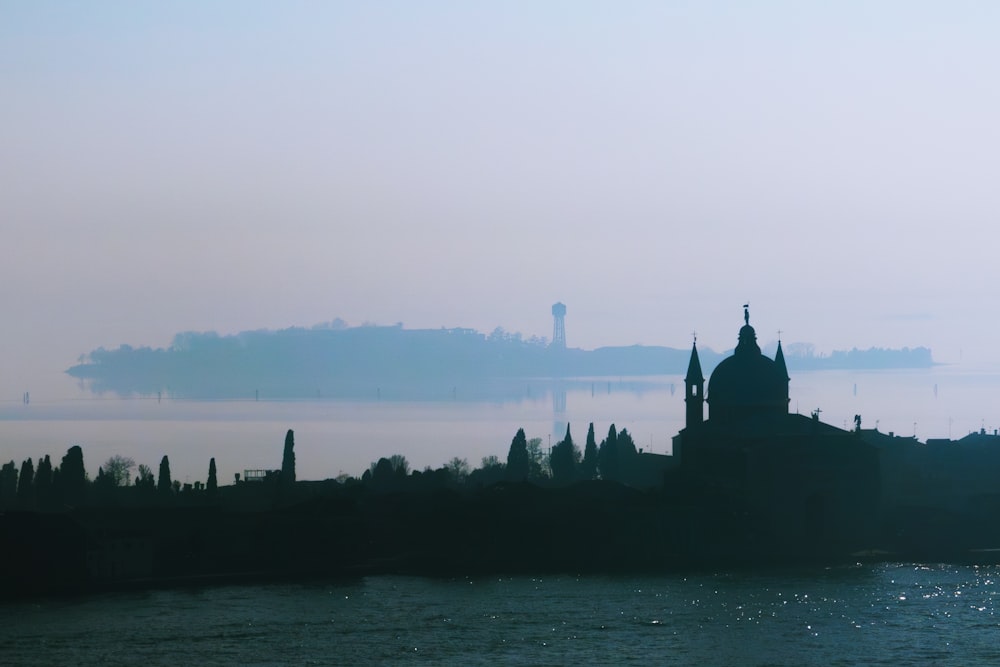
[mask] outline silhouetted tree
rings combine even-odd
[[[135,483],[135,487],[146,490],[154,490],[156,485],[155,477],[151,469],[144,464],[139,464]]]
[[[14,507],[17,496],[17,486],[18,470],[13,460],[0,467],[0,507]]]
[[[30,456],[22,464],[18,478],[18,486],[17,491],[18,503],[22,508],[29,509],[34,507],[35,501],[34,472],[34,466]]]
[[[409,472],[409,464],[405,456],[398,454],[393,454],[389,459],[389,460],[394,472],[398,478],[404,478]]]
[[[618,463],[619,475],[622,482],[628,482],[629,478],[629,471],[634,468],[634,462],[638,455],[638,451],[631,436],[624,427],[618,435]]]
[[[129,486],[131,483],[131,471],[136,465],[134,460],[130,457],[121,456],[116,454],[108,458],[102,466],[109,485],[114,487],[123,486]]]
[[[91,502],[100,505],[108,504],[111,500],[113,491],[115,485],[113,480],[110,475],[105,474],[103,467],[99,467],[97,475],[92,485],[91,494]]]
[[[481,469],[503,467],[504,465],[497,456],[493,455],[488,455],[490,456],[483,457],[481,461]]]
[[[574,443],[570,431],[570,426],[568,423],[565,438],[553,447],[550,456],[550,464],[553,480],[562,483],[568,483],[576,480],[576,468],[579,452]]]
[[[527,445],[527,440],[523,428],[519,428],[511,443],[507,458],[506,473],[507,478],[513,481],[523,481],[528,478],[530,470],[530,460]]]
[[[47,504],[51,508],[57,508],[62,506],[64,494],[61,481],[61,474],[59,468],[55,467],[52,471],[50,493]]]
[[[506,466],[498,457],[494,455],[483,457],[480,468],[472,471],[469,475],[468,480],[469,484],[475,486],[486,487],[497,483],[505,479]]]
[[[296,480],[294,445],[294,433],[290,428],[287,432],[285,440],[280,479],[282,484],[287,485],[293,484]]]
[[[167,494],[171,493],[175,489],[171,477],[170,466],[168,456],[164,455],[161,460],[159,467],[159,471],[157,481],[157,489],[160,493]]]
[[[398,479],[393,468],[392,463],[388,458],[382,457],[371,465],[369,469],[362,478],[364,482],[369,482],[373,488],[382,490],[396,488]],[[364,479],[366,475],[368,479]]]
[[[44,458],[40,458],[35,474],[35,499],[36,503],[39,508],[46,508],[50,505],[52,493],[52,481],[53,473],[49,455],[45,455]]]
[[[363,474],[362,481],[371,480],[382,489],[389,485],[395,487],[405,479],[409,471],[409,464],[404,455],[395,454],[388,458],[383,457],[371,464],[366,472],[367,478]]]
[[[210,459],[208,475],[206,485],[206,492],[211,496],[216,495],[218,487],[217,482],[217,471],[214,457]]]
[[[548,465],[548,458],[543,450],[541,438],[533,438],[528,441],[527,449],[529,457],[529,478],[538,478],[547,477],[549,472]]]
[[[65,504],[75,507],[83,503],[86,493],[87,479],[81,446],[75,445],[69,448],[60,465],[59,484],[63,501]]]
[[[619,466],[617,435],[616,427],[613,423],[609,429],[608,436],[601,444],[598,451],[598,465],[601,476],[604,480],[620,481]]]
[[[457,483],[461,483],[465,481],[468,476],[470,471],[468,461],[458,457],[452,457],[445,465],[453,481]]]
[[[598,465],[598,449],[595,437],[594,426],[592,421],[589,426],[586,441],[581,467],[581,478],[588,480],[596,478]]]
[[[617,442],[618,458],[620,464],[637,455],[637,449],[631,436],[624,427],[618,435]]]

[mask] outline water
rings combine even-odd
[[[995,609],[999,569],[896,564],[823,570],[650,577],[560,577],[444,580],[390,577],[316,583],[170,590],[0,604],[0,664],[568,664],[913,665],[936,664],[1000,664]],[[218,459],[220,482],[247,468],[279,468],[285,429],[295,429],[298,478],[317,479],[362,472],[376,458],[401,452],[415,468],[437,466],[457,455],[476,465],[486,455],[504,456],[516,429],[523,426],[530,437],[558,440],[569,421],[580,445],[592,420],[600,441],[611,422],[631,430],[638,446],[664,453],[684,418],[682,378],[660,377],[651,385],[615,378],[573,385],[564,396],[527,391],[519,401],[416,403],[377,401],[253,401],[197,402],[142,400],[47,399],[35,393],[30,405],[0,403],[0,462],[50,454],[58,460],[70,444],[81,444],[91,476],[110,454],[124,454],[155,469],[162,455],[169,455],[175,480],[204,480],[210,456]],[[867,427],[921,437],[955,437],[1000,424],[993,399],[1000,387],[1000,372],[940,367],[926,370],[883,372],[838,371],[791,374],[792,411],[806,413],[821,407],[823,421],[847,428],[858,413]]]
[[[563,664],[895,665],[994,665],[1000,663],[997,568],[891,564],[815,570],[630,577],[475,578],[447,580],[382,576],[359,580],[106,594],[80,599],[58,599],[0,605],[0,661],[7,665],[62,664],[229,665],[324,664],[347,665],[446,664],[462,665]]]
[[[128,456],[157,470],[161,456],[169,455],[173,477],[183,482],[205,481],[210,457],[216,457],[221,484],[246,469],[280,468],[285,431],[295,429],[298,478],[323,480],[343,473],[358,476],[378,457],[403,454],[414,469],[438,468],[453,457],[466,458],[474,468],[487,455],[505,458],[516,429],[523,427],[529,438],[540,438],[545,448],[561,439],[569,422],[576,443],[583,446],[588,423],[594,422],[599,442],[613,423],[629,430],[639,448],[669,454],[671,437],[684,425],[683,377],[603,378],[571,382],[563,393],[526,381],[523,397],[472,402],[462,400],[463,387],[456,387],[454,400],[433,402],[356,401],[187,401],[97,398],[84,394],[54,398],[35,391],[27,407],[19,401],[0,403],[0,462],[50,454],[58,461],[71,444],[80,444],[92,478],[100,464],[115,453]],[[1000,389],[1000,370],[943,366],[927,369],[892,371],[832,371],[797,373],[791,368],[791,411],[807,414],[819,407],[824,422],[851,429],[855,413],[863,416],[863,427],[925,438],[958,438],[973,430],[998,428],[1000,421],[994,398]]]

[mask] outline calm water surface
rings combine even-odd
[[[667,454],[672,437],[684,426],[684,386],[682,376],[577,380],[561,396],[546,386],[525,384],[523,397],[503,400],[402,402],[369,400],[343,401],[190,401],[96,398],[88,394],[49,398],[45,393],[33,392],[30,405],[0,401],[0,462],[50,454],[57,462],[71,444],[81,444],[90,476],[97,475],[97,467],[115,453],[128,456],[156,470],[162,455],[169,456],[174,479],[189,482],[205,481],[210,457],[216,458],[221,482],[246,469],[280,467],[285,431],[294,428],[299,479],[326,479],[342,473],[359,476],[378,457],[403,454],[414,468],[439,467],[456,455],[477,467],[484,456],[505,458],[515,432],[522,426],[529,438],[541,438],[545,447],[560,440],[569,422],[576,443],[583,445],[588,423],[594,422],[599,442],[612,424],[630,430],[639,448]],[[798,373],[791,369],[791,411],[807,414],[819,407],[823,421],[845,428],[853,428],[853,415],[861,414],[864,427],[927,438],[962,437],[972,430],[1000,428],[996,397],[1000,394],[1000,369],[978,371],[944,366],[927,369],[891,371],[833,371]]]
[[[354,581],[229,587],[102,595],[76,600],[48,600],[0,605],[0,663],[12,665],[76,664],[213,665],[333,664],[338,665],[447,664],[461,665],[534,664],[920,665],[1000,665],[1000,622],[995,607],[1000,569],[894,564],[817,570],[632,577],[526,577],[441,580],[403,577],[372,577]]]

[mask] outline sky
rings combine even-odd
[[[975,365],[1000,362],[996,340],[1000,190],[1000,4],[992,2],[456,2],[64,2],[0,0],[0,305],[0,399],[19,399],[99,346],[168,346],[175,333],[308,326],[340,317],[350,323],[404,324],[406,328],[469,327],[552,337],[551,304],[565,302],[567,342],[572,347],[642,344],[686,347],[697,330],[699,345],[721,350],[734,346],[746,301],[760,340],[809,341],[820,350],[928,345],[938,361]]]

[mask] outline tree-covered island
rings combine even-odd
[[[524,390],[524,378],[655,376],[684,373],[689,351],[659,346],[602,347],[594,350],[554,347],[545,339],[508,333],[499,328],[487,335],[470,329],[410,330],[401,325],[348,327],[339,321],[310,328],[252,331],[226,336],[210,333],[179,333],[168,348],[121,346],[112,350],[100,348],[80,357],[79,363],[66,370],[68,374],[83,381],[93,392],[187,398],[239,398],[265,396],[273,398],[360,397],[435,399],[451,394],[456,384],[471,388],[461,393],[463,398],[516,396]],[[925,368],[933,364],[929,348],[849,350],[818,356],[809,344],[786,344],[788,366],[799,371],[852,368]],[[702,349],[702,362],[708,372],[728,354]]]

